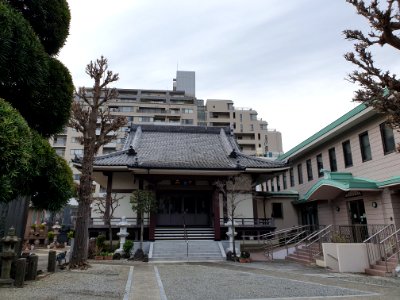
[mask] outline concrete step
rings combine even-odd
[[[214,228],[187,228],[185,237],[185,230],[181,227],[176,228],[155,228],[155,240],[185,240],[186,238],[190,240],[214,240]]]
[[[310,260],[309,257],[305,258],[306,257],[300,257],[294,254],[289,254],[285,259],[301,263],[306,264],[310,264],[315,263],[315,260]]]
[[[367,268],[366,270],[365,268],[365,273],[369,275],[375,276],[388,277],[392,275],[392,273],[386,273],[386,271],[382,270],[380,270],[372,268]]]

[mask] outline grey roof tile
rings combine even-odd
[[[129,166],[143,168],[206,169],[224,169],[267,168],[280,168],[286,165],[282,162],[278,162],[270,161],[255,157],[245,155],[240,152],[234,137],[230,135],[228,128],[224,129],[213,127],[191,126],[132,125],[125,145],[123,150],[108,154],[96,157],[94,162],[95,166]],[[129,146],[135,150],[136,155],[128,155]],[[236,157],[230,157],[229,155],[234,149],[236,153]]]

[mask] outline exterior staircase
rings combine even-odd
[[[318,244],[314,244],[309,247],[303,246],[298,248],[291,254],[287,255],[285,259],[292,261],[293,261],[304,264],[315,264],[316,260],[314,256],[313,258],[313,253],[316,253],[317,247],[319,247],[319,245]]]
[[[394,269],[395,269],[398,264],[398,261],[396,257],[393,257],[387,260],[387,270],[386,267],[385,261],[377,261],[376,264],[372,265],[371,268],[369,268],[365,269],[365,273],[369,275],[378,276],[383,276],[381,277],[389,276],[387,277],[393,276]]]
[[[155,228],[155,240],[185,240],[185,232],[183,227],[169,228]],[[214,228],[198,228],[194,227],[194,228],[188,227],[190,228],[186,228],[187,238],[189,240],[214,240]]]
[[[208,240],[188,240],[187,242],[184,240],[156,240],[152,245],[150,249],[149,258],[150,261],[220,261],[226,259],[223,255],[223,250],[220,242]]]

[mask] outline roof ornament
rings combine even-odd
[[[230,158],[237,158],[238,155],[237,154],[234,148],[229,155]]]
[[[127,152],[128,156],[133,156],[137,155],[137,153],[132,146],[130,146]]]
[[[240,163],[240,162],[239,158],[236,162],[236,168],[239,169],[242,167]]]

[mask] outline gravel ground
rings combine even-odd
[[[24,288],[4,288],[0,289],[0,300],[19,299],[68,300],[111,299],[122,299],[124,294],[125,287],[129,271],[129,267],[105,265],[94,265],[86,271],[75,270],[71,271],[60,271],[37,281],[28,281]]]
[[[215,267],[195,265],[168,265],[158,267],[166,294],[169,300],[190,299],[246,299],[263,298],[286,297],[311,297],[357,295],[367,295],[367,293],[361,291],[307,282],[256,274],[248,272],[227,270]]]

